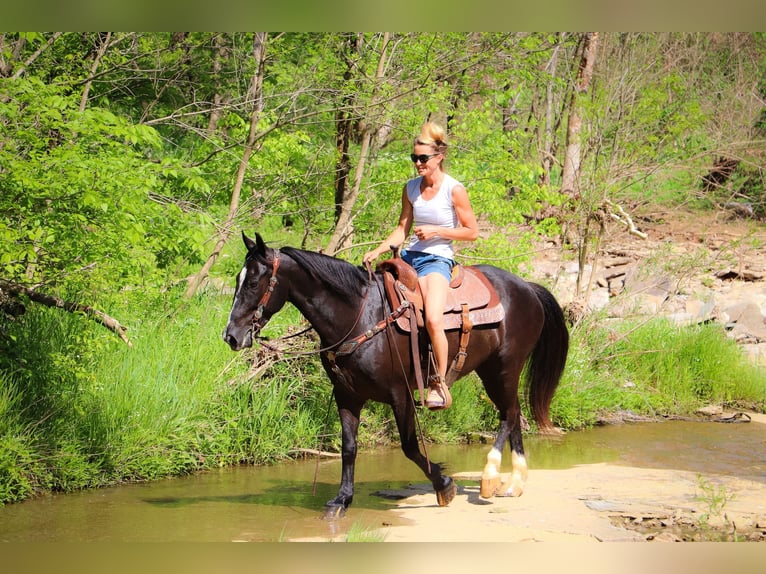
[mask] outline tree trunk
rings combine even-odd
[[[554,109],[554,82],[557,76],[558,54],[566,37],[566,33],[559,33],[558,42],[554,48],[547,66],[550,78],[547,83],[546,88],[546,100],[545,125],[542,140],[541,152],[542,158],[542,173],[540,179],[540,183],[546,186],[550,184],[550,174],[554,157],[554,133],[555,125],[553,107]]]
[[[349,89],[342,97],[339,108],[336,112],[336,136],[335,140],[337,157],[336,162],[334,183],[335,201],[335,221],[337,225],[341,212],[344,200],[346,196],[351,165],[350,166],[349,146],[353,131],[352,112],[355,102],[354,89]],[[343,76],[344,81],[347,86],[353,76],[354,63],[351,57],[353,53],[358,51],[359,45],[358,36],[354,34],[348,34],[341,48],[341,57],[346,61],[346,69]]]
[[[55,43],[58,38],[64,33],[60,32],[55,32],[52,36],[48,38],[48,41],[25,60],[22,66],[17,69],[12,76],[13,79],[17,79],[22,76],[28,67],[37,60],[44,51]]]
[[[598,32],[590,32],[583,35],[582,49],[577,77],[570,101],[565,157],[563,167],[561,192],[576,200],[580,195],[579,185],[581,154],[581,133],[582,121],[580,105],[580,99],[583,94],[587,93],[592,77],[598,46]]]
[[[327,253],[332,255],[338,252],[350,238],[352,233],[352,212],[358,197],[372,139],[375,132],[375,125],[369,113],[362,134],[362,140],[360,154],[356,166],[353,187],[343,199],[340,212],[334,233],[327,246]],[[370,109],[374,109],[376,104],[377,87],[384,74],[385,64],[387,56],[387,50],[390,39],[390,35],[387,31],[384,35],[370,102]]]
[[[212,99],[212,108],[208,122],[207,131],[211,134],[217,130],[218,123],[222,115],[222,109],[226,99],[222,94],[223,88],[221,78],[222,61],[228,56],[228,48],[225,41],[226,33],[215,34],[214,42],[215,46],[212,62],[212,74],[215,85],[215,92]]]
[[[208,276],[209,272],[230,236],[232,227],[239,207],[241,192],[248,163],[256,145],[257,125],[264,107],[263,101],[262,88],[264,74],[267,33],[258,31],[254,36],[253,43],[253,54],[256,66],[249,93],[253,103],[248,136],[240,163],[230,203],[227,219],[220,228],[216,244],[212,252],[199,272],[190,278],[188,287],[185,293],[186,298],[193,297],[203,280]]]
[[[9,77],[13,70],[13,65],[20,57],[21,51],[25,43],[24,37],[20,37],[13,41],[9,47],[5,32],[0,35],[0,77]],[[7,55],[10,59],[5,59]]]

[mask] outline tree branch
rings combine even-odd
[[[606,199],[605,204],[610,217],[616,221],[626,226],[629,233],[643,239],[647,239],[647,234],[637,229],[630,215],[626,213],[622,207]],[[613,209],[618,212],[614,214]]]
[[[61,308],[69,312],[76,313],[83,313],[89,318],[104,326],[116,334],[131,348],[132,344],[126,335],[127,327],[123,326],[115,319],[105,313],[87,305],[66,301],[57,297],[44,294],[19,284],[0,279],[0,290],[4,291],[8,294],[17,297],[20,295],[26,295],[31,300],[49,307]]]
[[[35,60],[48,48],[53,45],[58,38],[64,33],[61,32],[55,32],[48,40],[46,44],[42,46],[30,56],[16,72],[12,75],[12,79],[18,79]]]

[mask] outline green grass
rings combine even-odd
[[[596,315],[578,326],[572,335],[572,344],[567,369],[553,403],[552,414],[555,423],[569,429],[588,427],[595,423],[600,414],[622,410],[650,416],[692,414],[700,405],[715,404],[763,411],[766,406],[766,378],[762,369],[750,363],[736,343],[727,338],[721,325],[679,326],[666,319],[659,318],[643,323],[622,322],[609,327],[603,326]]]
[[[349,528],[346,534],[345,542],[384,542],[386,538],[386,534],[376,529],[371,529],[358,522],[354,522]]]
[[[32,308],[14,328],[16,356],[9,354],[0,365],[0,431],[0,503],[20,500],[46,490],[68,491],[126,481],[146,480],[240,462],[265,463],[287,457],[294,446],[315,446],[319,428],[326,408],[329,386],[316,363],[276,362],[257,378],[251,378],[252,351],[235,354],[219,339],[230,301],[226,298],[200,298],[182,305],[176,313],[146,316],[130,325],[131,349],[82,318],[50,309]]]

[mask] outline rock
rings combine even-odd
[[[716,304],[714,299],[704,301],[694,297],[693,297],[686,300],[685,307],[686,312],[694,319],[698,321],[705,321],[711,318],[715,309]]]
[[[670,278],[666,276],[653,277],[639,280],[634,278],[632,273],[626,275],[624,291],[621,296],[632,302],[632,306],[640,313],[647,314],[655,314],[659,312],[663,303],[667,300],[672,290],[672,283]]]
[[[721,218],[719,213],[686,213],[675,210],[658,216],[654,213],[642,219],[648,238],[641,241],[619,229],[610,228],[597,258],[591,254],[581,276],[580,292],[575,294],[579,265],[576,260],[564,259],[562,250],[552,249],[546,244],[539,257],[527,266],[529,278],[544,277],[543,283],[553,283],[552,290],[562,305],[576,298],[586,303],[582,311],[585,315],[603,309],[605,317],[618,320],[646,317],[665,317],[683,326],[714,322],[726,328],[729,336],[741,346],[745,355],[757,365],[766,365],[766,249],[766,226],[748,227]]]
[[[749,301],[744,301],[727,307],[722,310],[722,317],[726,323],[734,324],[733,329],[736,334],[743,334],[752,336],[762,341],[766,341],[766,323],[764,323],[764,318],[758,305]]]
[[[722,406],[718,405],[707,405],[709,406],[702,407],[696,410],[696,414],[699,414],[705,416],[718,416],[722,414],[723,410]]]
[[[683,540],[671,531],[664,531],[658,534],[652,534],[647,536],[647,540],[651,541],[660,542],[682,542]]]

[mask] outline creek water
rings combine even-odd
[[[352,507],[344,520],[329,522],[318,519],[322,506],[337,493],[341,464],[339,459],[303,460],[262,467],[247,466],[209,471],[186,477],[65,494],[50,495],[0,508],[0,541],[21,542],[63,542],[88,541],[135,542],[276,541],[307,537],[329,538],[343,534],[355,525],[362,529],[399,524],[393,501],[375,493],[426,481],[417,468],[395,447],[360,453],[356,468],[356,490]],[[766,483],[766,424],[727,424],[672,421],[608,426],[577,432],[553,439],[532,436],[524,438],[530,469],[561,469],[583,464],[603,463],[727,474]],[[448,472],[481,471],[490,445],[471,445],[432,445],[427,449],[431,460],[448,463]],[[510,457],[506,447],[502,472],[510,471]]]

